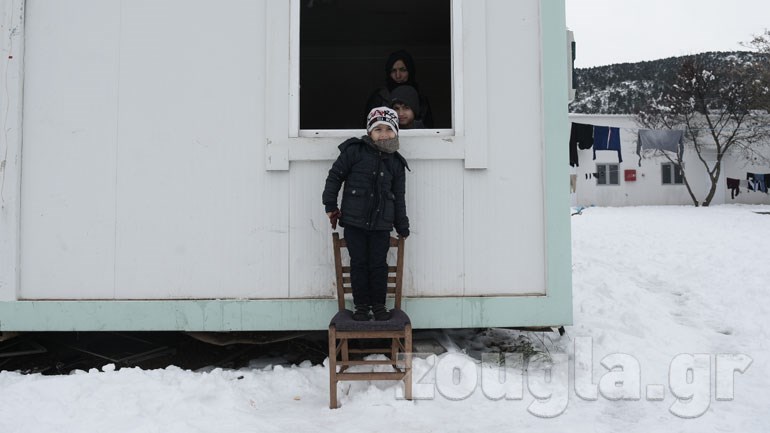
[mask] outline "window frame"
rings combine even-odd
[[[424,137],[425,132],[404,131],[401,152],[409,160],[462,160],[465,169],[487,169],[489,165],[488,84],[486,65],[487,38],[485,32],[464,32],[464,28],[481,29],[485,27],[487,17],[486,2],[473,3],[471,7],[465,7],[466,0],[450,0],[452,69],[453,136],[444,136],[434,133]],[[344,138],[363,135],[364,130],[325,130],[302,138],[295,126],[290,126],[290,112],[298,109],[296,95],[298,87],[289,85],[292,80],[296,83],[297,77],[291,77],[292,61],[296,65],[297,59],[291,60],[293,45],[295,58],[300,36],[298,24],[299,0],[292,0],[288,2],[270,1],[265,3],[265,15],[267,19],[264,26],[265,49],[264,104],[264,170],[269,171],[289,171],[291,162],[318,161],[333,161],[339,154],[337,147]],[[465,82],[472,83],[473,92],[465,94]],[[545,104],[544,90],[541,86],[541,101]],[[477,107],[468,112],[467,106]],[[541,64],[540,79],[544,70]],[[292,21],[292,11],[296,17]]]
[[[669,186],[684,185],[684,177],[682,173],[681,167],[677,164],[672,162],[662,162],[661,165],[661,185]],[[666,170],[669,175],[670,182],[665,182],[664,173]],[[677,183],[677,177],[679,181]]]
[[[620,186],[620,164],[614,163],[596,163],[596,181],[597,179],[596,186]],[[615,167],[616,179],[616,183],[611,183],[611,175],[608,174],[612,172],[611,167],[613,166]],[[602,179],[599,175],[600,170],[599,167],[603,167],[605,175],[605,182],[601,183]]]

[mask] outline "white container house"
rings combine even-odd
[[[0,0],[0,103],[0,192],[0,331],[189,330],[324,330],[335,310],[331,230],[321,203],[322,184],[344,138],[363,135],[366,96],[384,81],[383,66],[388,53],[404,47],[415,57],[422,91],[432,100],[436,128],[401,133],[402,152],[412,168],[407,177],[407,205],[413,231],[406,244],[405,307],[417,328],[555,326],[572,322],[568,176],[567,53],[564,0],[443,0],[372,2],[353,0],[67,0]]]

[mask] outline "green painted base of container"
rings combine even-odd
[[[337,307],[334,300],[305,299],[301,300],[177,300],[127,301],[20,301],[0,302],[0,331],[160,331],[165,330],[188,331],[236,331],[325,330]],[[569,325],[572,319],[571,303],[557,303],[547,296],[532,297],[422,298],[405,299],[404,309],[410,314],[414,327],[422,329],[446,328],[521,327]]]

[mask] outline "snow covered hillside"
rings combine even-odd
[[[456,342],[450,353],[416,360],[416,394],[425,399],[412,402],[397,399],[397,383],[347,383],[341,386],[341,409],[328,410],[328,369],[319,365],[266,365],[256,360],[250,368],[235,370],[210,369],[194,372],[172,367],[160,370],[120,369],[107,365],[99,371],[76,371],[66,376],[23,375],[12,372],[0,372],[0,432],[154,432],[173,433],[206,432],[456,432],[474,431],[593,432],[766,432],[770,396],[768,327],[770,270],[766,243],[770,238],[770,206],[725,205],[706,208],[662,207],[589,208],[572,217],[574,323],[561,338],[555,333],[525,333],[507,330],[438,332],[439,339]],[[477,362],[478,353],[524,341],[532,342],[529,363],[522,364],[522,354],[510,354],[505,365]]]
[[[706,69],[716,72],[730,70],[738,66],[757,63],[767,65],[770,60],[768,56],[751,52],[708,52],[690,56],[684,56],[632,63],[626,63],[587,68],[579,68],[575,70],[576,88],[575,100],[568,105],[570,113],[595,114],[635,114],[644,109],[650,100],[670,91],[684,61],[696,57]],[[763,109],[767,107],[756,107]]]

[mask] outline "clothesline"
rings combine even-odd
[[[740,193],[740,187],[744,187],[749,191],[755,191],[768,193],[768,186],[770,183],[770,174],[756,173],[747,172],[747,176],[746,180],[726,177],[726,181],[727,189],[731,190],[731,199],[735,199]]]
[[[643,127],[616,127],[619,129],[628,132],[637,132],[641,129],[642,130],[684,130],[682,131],[691,130],[695,130],[699,131],[704,130],[711,130],[712,128],[705,127],[703,128],[694,128],[672,129],[666,128],[658,129]],[[754,127],[749,128],[747,127],[741,127],[730,130],[753,130],[757,129],[766,130],[770,130],[770,124],[766,125],[761,125]],[[597,125],[580,122],[570,122],[573,123],[578,123],[593,126],[607,126],[605,125]]]
[[[686,141],[686,129],[652,129],[641,127],[614,127],[578,122],[571,122],[569,145],[569,158],[570,166],[579,166],[579,156],[578,149],[586,150],[593,147],[593,159],[596,160],[596,151],[617,151],[619,162],[623,162],[621,148],[620,131],[636,133],[637,139],[631,141],[637,145],[636,153],[639,157],[639,166],[641,166],[642,150],[660,150],[672,152],[682,156],[684,152],[684,145]],[[746,130],[762,130],[770,128],[770,126],[759,126],[752,128],[738,128]]]

